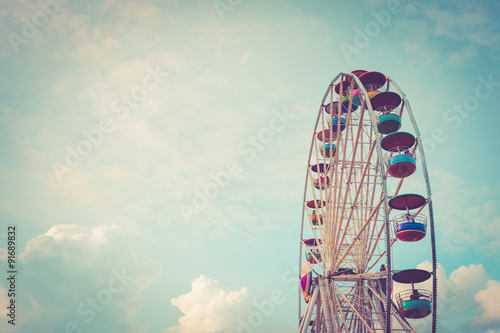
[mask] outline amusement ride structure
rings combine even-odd
[[[412,321],[431,316],[430,331],[436,333],[436,257],[432,200],[422,142],[412,111],[404,93],[390,77],[375,71],[357,70],[338,74],[329,86],[323,98],[317,118],[310,150],[305,186],[300,244],[300,268],[299,332],[417,332],[412,326]],[[427,236],[429,246],[424,246],[432,265],[432,271],[406,267],[393,267],[393,251],[397,252],[401,241],[415,250],[422,251],[422,240]],[[423,193],[415,193],[414,185],[420,178],[422,183]],[[433,290],[427,290],[417,285],[425,281],[431,282]],[[407,290],[396,293],[394,283],[406,285]],[[420,172],[421,178],[410,177]]]

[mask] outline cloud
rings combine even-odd
[[[500,220],[500,201],[492,200],[498,192],[498,188],[493,186],[479,186],[466,179],[442,170],[432,170],[431,175],[431,181],[433,189],[433,199],[435,207],[439,207],[435,216],[437,233],[440,237],[439,241],[441,250],[445,251],[447,255],[473,258],[478,255],[498,263],[498,257],[492,257],[489,253],[497,253],[500,248],[500,242],[496,236],[496,229]]]
[[[469,4],[469,5],[448,9],[441,9],[438,5],[430,6],[422,6],[422,10],[430,21],[433,22],[435,36],[444,36],[453,40],[460,41],[466,41],[476,45],[483,45],[496,48],[496,43],[499,39],[499,35],[493,32],[490,19],[484,9]]]
[[[489,280],[487,283],[487,288],[478,292],[474,298],[476,302],[480,304],[482,313],[481,315],[475,318],[478,323],[483,324],[496,324],[500,326],[500,305],[499,301],[500,297],[500,281],[493,280]]]
[[[64,331],[67,325],[75,325],[83,331],[102,332],[118,331],[123,332],[138,332],[141,328],[129,322],[129,318],[141,304],[141,294],[154,281],[158,279],[161,269],[155,261],[138,257],[129,245],[130,241],[123,230],[115,225],[101,226],[90,228],[74,225],[56,225],[44,234],[28,241],[24,252],[19,255],[17,287],[18,292],[17,301],[22,311],[22,315],[17,324],[19,331],[30,332],[39,331],[43,332]],[[3,289],[0,293],[2,304],[7,304]],[[7,329],[3,320],[0,324],[0,330]]]
[[[401,12],[396,18],[395,28],[397,34],[404,38],[405,53],[412,57],[412,62],[421,62],[425,64],[442,59],[446,59],[446,63],[454,65],[460,65],[479,56],[478,47],[493,49],[497,48],[500,36],[495,30],[495,22],[493,17],[484,9],[469,1],[461,2],[448,2],[436,4],[410,3],[405,5]]]
[[[478,48],[473,45],[468,45],[457,51],[451,54],[448,58],[448,62],[457,65],[459,65],[473,58],[479,54],[477,49]]]
[[[224,287],[218,282],[203,275],[191,282],[192,290],[188,293],[180,296],[171,300],[172,304],[180,309],[184,316],[179,319],[179,325],[164,330],[165,333],[174,333],[172,332],[187,333],[236,332],[238,325],[238,316],[249,312],[251,307],[249,290],[244,287],[238,290],[232,291]]]

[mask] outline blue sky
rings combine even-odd
[[[3,234],[9,225],[17,225],[18,274],[17,278],[18,332],[77,332],[235,332],[253,319],[255,332],[295,332],[297,321],[297,281],[301,211],[308,150],[318,109],[328,84],[339,72],[360,69],[381,71],[395,80],[408,97],[424,140],[433,193],[442,296],[439,326],[441,332],[500,332],[500,279],[498,226],[500,222],[498,159],[498,102],[500,94],[498,3],[493,1],[361,1],[358,5],[289,0],[97,1],[2,1],[0,9],[0,127],[0,220]],[[410,265],[426,267],[427,263],[404,249],[396,257]],[[8,302],[6,280],[0,289],[2,304]],[[1,330],[11,329],[3,315]],[[2,257],[7,259],[6,244],[2,243]],[[429,328],[420,323],[419,332]]]

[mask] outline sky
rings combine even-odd
[[[3,278],[0,287],[0,332],[182,332],[296,332],[298,319],[298,274],[301,213],[308,154],[317,113],[325,90],[337,73],[360,69],[380,71],[395,80],[409,100],[423,139],[434,203],[438,261],[439,301],[438,331],[500,333],[500,236],[500,179],[498,175],[498,103],[500,95],[500,5],[494,1],[458,1],[363,0],[356,4],[318,0],[311,2],[296,0],[106,0],[102,1],[48,0],[0,0],[0,254],[7,274],[9,226],[15,227],[15,298],[9,296],[10,280]],[[430,269],[430,262],[403,248],[394,258],[405,265]],[[12,298],[16,306],[15,326],[8,323]],[[414,324],[418,332],[428,332],[430,325],[424,320]]]

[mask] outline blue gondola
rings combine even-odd
[[[330,158],[335,156],[336,150],[336,145],[334,144],[328,143],[326,144],[320,148],[321,155],[327,158]]]
[[[382,134],[389,134],[398,131],[401,127],[401,118],[398,114],[390,113],[389,114],[385,114],[381,115],[377,118],[377,125],[378,131]]]

